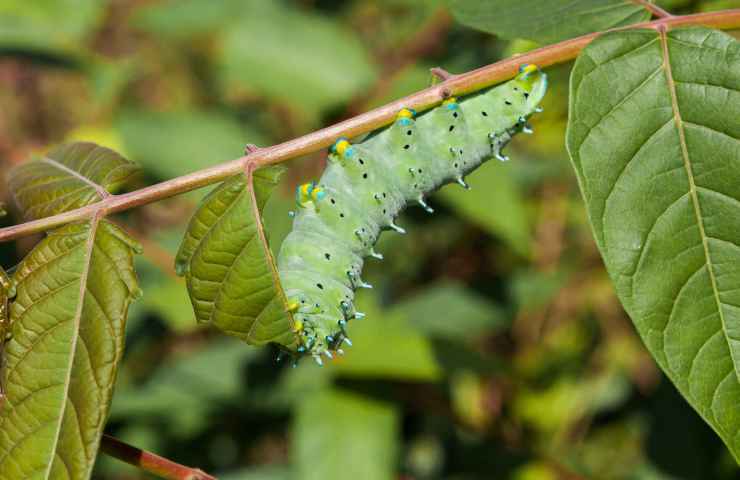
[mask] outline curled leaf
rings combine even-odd
[[[287,309],[285,299],[259,214],[283,171],[282,167],[271,167],[232,177],[214,190],[205,198],[191,220],[176,259],[176,271],[185,277],[197,320],[214,325],[226,333],[240,338],[249,344],[260,345],[273,342],[288,346],[295,343],[291,316]]]

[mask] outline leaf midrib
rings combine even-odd
[[[40,160],[46,163],[53,167],[58,169],[67,174],[72,176],[93,188],[94,188],[101,201],[107,197],[110,196],[109,192],[103,187],[94,182],[90,179],[76,171],[49,157],[44,157]]]
[[[85,247],[85,254],[83,271],[80,278],[80,285],[77,308],[75,313],[74,320],[73,338],[64,381],[64,389],[63,400],[56,428],[54,434],[54,438],[50,452],[52,456],[49,460],[47,468],[44,475],[44,479],[49,479],[54,462],[54,456],[57,455],[57,451],[61,434],[63,421],[66,412],[67,400],[71,383],[71,378],[74,360],[80,335],[79,333],[84,303],[85,294],[87,290],[87,284],[89,277],[90,267],[94,248],[97,229],[101,219],[101,215],[95,215],[90,223],[89,235]],[[91,465],[86,465],[87,470]]]
[[[707,269],[721,324],[724,338],[727,343],[736,376],[740,381],[740,359],[736,358],[733,350],[728,341],[729,337],[718,287],[708,243],[709,239],[705,230],[703,216],[699,200],[685,134],[685,131],[678,101],[677,92],[670,61],[666,28],[662,25],[658,30],[661,43],[663,59],[663,65],[666,75],[666,82],[670,94],[674,120],[678,134],[684,164],[689,184],[689,192],[693,205],[703,247]]]

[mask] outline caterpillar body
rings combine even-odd
[[[321,354],[331,359],[334,353],[342,354],[342,345],[352,345],[346,330],[348,321],[364,317],[353,307],[354,291],[360,288],[372,288],[360,278],[365,257],[383,258],[373,248],[382,230],[405,231],[393,221],[408,202],[415,202],[431,213],[424,196],[445,184],[455,181],[467,188],[463,177],[489,158],[506,159],[501,150],[517,132],[533,133],[526,121],[532,114],[542,110],[538,106],[547,89],[547,76],[534,65],[521,65],[519,74],[508,82],[462,99],[448,98],[439,106],[418,116],[410,109],[402,109],[393,124],[372,134],[360,143],[352,144],[341,138],[330,150],[327,167],[318,182],[298,186],[296,193],[297,210],[294,214],[293,229],[284,240],[278,255],[278,269],[283,290],[294,319],[294,329],[300,343],[292,355],[311,356],[321,365]]]

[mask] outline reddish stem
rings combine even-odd
[[[259,167],[282,162],[326,148],[342,137],[354,137],[389,124],[401,108],[408,107],[421,111],[431,108],[448,96],[466,95],[513,77],[522,63],[532,63],[544,68],[572,60],[594,39],[603,33],[596,32],[525,53],[451,78],[439,84],[344,121],[298,138],[270,147],[260,149],[240,158],[122,195],[114,195],[87,206],[30,222],[0,229],[0,242],[47,230],[72,222],[90,218],[99,211],[104,215],[123,211],[212,184],[244,171],[248,161]],[[658,29],[694,25],[723,29],[740,28],[740,8],[685,16],[673,16],[620,28],[615,30],[642,28]]]
[[[171,480],[217,480],[216,478],[198,469],[194,469],[177,463],[149,452],[136,448],[108,435],[103,435],[101,445],[101,451],[111,456],[145,471],[164,479]]]

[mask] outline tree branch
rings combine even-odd
[[[103,435],[101,445],[101,451],[111,456],[145,471],[164,479],[171,480],[216,480],[216,478],[198,469],[195,469],[178,464],[172,461],[129,445],[109,435]]]
[[[650,0],[632,0],[633,2],[642,6],[653,14],[656,18],[664,18],[675,17],[671,13],[656,5]]]
[[[390,123],[401,108],[408,107],[423,111],[436,105],[447,95],[466,95],[506,80],[516,75],[519,65],[532,62],[542,68],[571,61],[594,39],[603,32],[596,32],[548,46],[477,69],[470,72],[454,76],[443,82],[355,117],[298,138],[273,146],[256,150],[243,157],[122,195],[115,195],[78,209],[17,225],[0,229],[0,242],[47,230],[70,222],[89,219],[99,211],[104,215],[119,212],[219,182],[242,171],[249,165],[254,168],[278,163],[328,147],[341,137],[353,137],[382,127]],[[726,29],[740,28],[740,9],[727,10],[683,16],[672,16],[649,22],[622,27],[616,30],[640,28],[673,28],[682,26],[701,25],[713,28]]]

